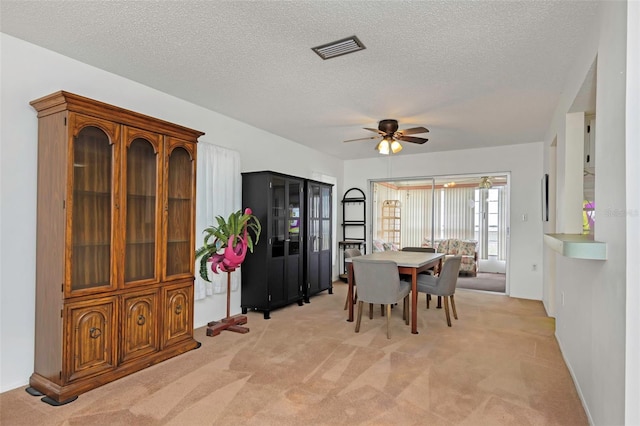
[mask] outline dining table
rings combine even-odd
[[[417,325],[417,302],[418,298],[417,285],[417,278],[420,273],[435,267],[435,271],[441,271],[444,257],[444,253],[413,252],[407,251],[391,251],[376,252],[358,257],[358,258],[385,261],[394,261],[398,267],[399,275],[411,275],[411,334],[418,334]],[[348,317],[347,321],[352,322],[354,318],[354,286],[357,284],[355,278],[353,270],[352,257],[344,260],[347,264],[348,284]]]

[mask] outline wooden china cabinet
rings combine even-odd
[[[30,102],[38,113],[38,187],[36,284],[35,366],[28,391],[34,395],[43,394],[46,402],[56,405],[72,401],[79,394],[200,346],[193,338],[193,305],[196,157],[197,138],[204,133],[66,92],[61,91]]]

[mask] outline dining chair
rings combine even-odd
[[[416,252],[436,253],[436,249],[432,247],[403,247],[401,251]],[[432,275],[437,275],[437,267],[432,267],[427,270],[419,273],[421,274]],[[441,297],[438,297],[437,304],[437,308],[441,308]],[[426,297],[427,303],[427,307],[429,302],[431,299],[431,295],[427,294]]]
[[[359,332],[362,315],[363,303],[370,303],[370,319],[371,317],[371,308],[372,304],[382,304],[386,309],[386,316],[387,338],[390,339],[390,327],[391,307],[399,301],[403,299],[403,319],[408,326],[409,324],[409,296],[411,285],[408,281],[400,279],[397,263],[393,261],[386,261],[358,258],[357,257],[352,260],[355,278],[359,289],[358,314],[355,328],[355,332]]]
[[[404,247],[400,250],[402,251],[413,252],[417,252],[436,253],[435,248],[429,247]],[[432,275],[436,274],[434,268],[431,268],[426,271],[420,273],[423,274],[428,274]]]
[[[402,250],[403,251],[418,252],[422,252],[435,253],[435,248],[429,247],[403,247]]]
[[[461,261],[461,256],[455,256],[448,259],[443,266],[439,276],[426,275],[420,274],[417,278],[417,291],[425,293],[428,295],[435,295],[443,298],[444,302],[445,312],[448,326],[451,327],[451,323],[449,311],[449,305],[448,301],[450,300],[454,318],[458,319],[454,301],[454,297]],[[427,297],[427,309],[429,306],[429,300]]]

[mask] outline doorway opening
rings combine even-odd
[[[467,264],[462,266],[457,286],[479,290],[508,293],[507,279],[509,234],[509,172],[491,174],[463,175],[376,180],[370,182],[372,250],[400,250],[404,247],[433,247],[437,249],[443,241],[455,239],[465,243],[472,243],[475,248],[474,259],[467,259]]]

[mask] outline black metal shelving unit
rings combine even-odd
[[[358,188],[351,188],[345,192],[342,201],[342,216],[343,220],[342,225],[342,240],[338,242],[342,272],[340,275],[340,279],[347,282],[347,274],[346,265],[344,261],[344,250],[350,248],[358,248],[364,255],[366,252],[366,197],[363,191]],[[361,212],[358,208],[356,217],[347,215],[347,206],[359,205],[359,203],[362,207]]]

